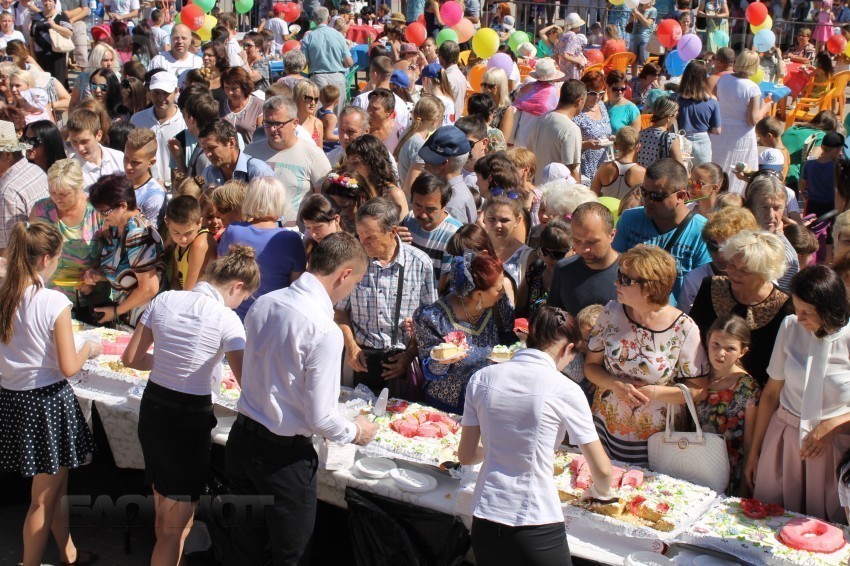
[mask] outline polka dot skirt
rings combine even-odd
[[[23,477],[30,477],[39,474],[56,474],[61,467],[75,468],[85,463],[94,446],[93,438],[70,384],[65,380],[51,385],[27,391],[14,391],[0,388],[0,470],[20,473]]]

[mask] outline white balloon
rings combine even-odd
[[[653,0],[639,0],[640,4],[648,4]]]
[[[639,0],[624,0],[624,5],[629,9],[633,10],[637,8],[640,3]]]

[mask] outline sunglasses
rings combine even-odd
[[[605,95],[605,91],[603,90],[601,91],[588,91],[587,94],[588,97],[592,96],[601,97]]]
[[[92,91],[104,91],[104,93],[107,89],[107,85],[105,84],[99,84],[91,83],[90,82],[89,87]]]
[[[551,258],[551,259],[558,260],[562,259],[566,256],[567,252],[566,250],[555,250],[541,247],[540,251],[543,256]]]
[[[296,119],[293,118],[283,122],[275,121],[263,120],[262,124],[264,128],[273,129],[279,129],[292,122]]]
[[[494,89],[498,87],[498,85],[494,84],[485,83],[481,83],[481,87],[483,88],[490,89]]]
[[[719,252],[720,248],[721,248],[721,244],[713,240],[710,240],[705,243],[707,247],[710,252],[715,253]]]
[[[677,194],[677,191],[671,193],[655,192],[651,192],[641,187],[641,193],[644,198],[654,202],[658,203],[662,202],[672,195]]]
[[[514,190],[507,190],[503,188],[499,187],[495,187],[490,190],[491,196],[497,197],[503,195],[512,200],[517,200],[520,198],[520,194]]]
[[[14,62],[14,58],[11,56],[3,55],[5,56],[0,56],[0,62]]]
[[[40,139],[37,137],[22,137],[21,142],[26,144],[29,145],[34,148],[38,147],[41,143]]]
[[[618,268],[616,279],[617,284],[623,287],[627,287],[631,286],[636,283],[640,284],[645,283],[645,280],[639,279],[634,279],[626,275],[620,270]]]
[[[613,92],[620,93],[624,93],[627,89],[627,87],[611,87],[611,89]]]
[[[305,96],[304,95],[303,99],[305,102],[312,103],[318,103],[320,99],[319,97]]]

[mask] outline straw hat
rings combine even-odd
[[[17,136],[14,124],[9,121],[0,121],[0,152],[17,152],[26,150],[32,147],[28,144],[22,143]]]
[[[570,13],[566,15],[565,24],[565,29],[575,29],[585,25],[586,22],[576,13]]]
[[[557,68],[553,59],[549,58],[542,58],[537,61],[537,63],[534,70],[528,75],[538,81],[544,81],[553,82],[562,80],[566,75]]]

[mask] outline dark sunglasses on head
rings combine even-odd
[[[504,195],[508,198],[513,200],[517,200],[520,198],[520,194],[514,190],[507,190],[503,188],[499,187],[495,187],[490,190],[490,195],[495,197]]]
[[[676,194],[679,191],[671,192],[673,193],[653,192],[648,191],[644,188],[641,188],[641,193],[644,198],[657,203],[662,202],[672,195]]]
[[[592,96],[601,97],[605,95],[605,91],[603,90],[601,91],[589,91],[587,92],[587,96]]]
[[[559,260],[564,258],[568,252],[565,250],[555,250],[547,248],[541,247],[540,251],[543,256],[548,257],[555,260]]]
[[[618,268],[616,279],[617,284],[623,287],[628,287],[636,283],[640,284],[646,282],[641,279],[634,279],[626,275],[620,270]]]
[[[131,84],[129,80],[125,79],[121,81],[120,86],[123,88],[127,89],[131,88]]]

